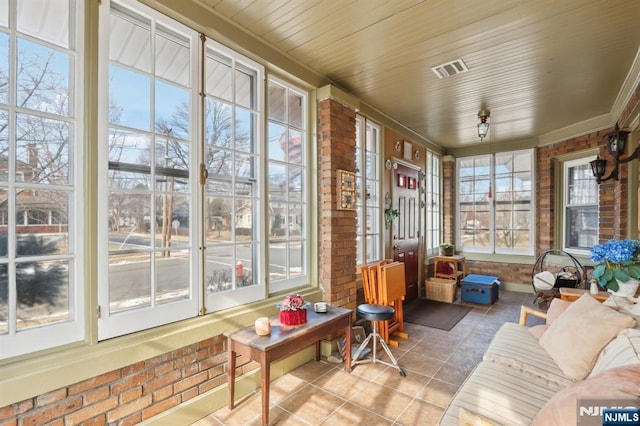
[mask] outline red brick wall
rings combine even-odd
[[[104,424],[133,425],[156,415],[222,384],[227,381],[226,370],[227,366],[226,341],[225,336],[217,336],[189,346],[50,392],[5,407],[0,409],[0,422],[3,426],[14,425],[73,425],[77,424],[94,425]],[[256,363],[244,363],[238,358],[238,375],[258,367]]]
[[[522,264],[480,261],[471,261],[467,260],[467,267],[468,273],[493,276],[498,276],[500,281],[508,283],[531,284],[532,280],[532,264]]]
[[[559,242],[555,240],[556,231],[555,215],[563,213],[555,209],[562,207],[555,204],[560,189],[555,186],[556,159],[566,154],[598,148],[600,157],[607,159],[609,164],[608,175],[612,164],[611,157],[604,143],[604,136],[614,129],[610,128],[538,148],[536,166],[536,227],[535,256],[549,249],[559,246]],[[621,164],[618,181],[609,180],[600,184],[600,223],[599,236],[601,242],[614,238],[625,238],[628,232],[627,211],[628,178],[627,173],[628,168],[626,164]],[[531,264],[518,264],[467,260],[467,268],[470,273],[499,276],[502,281],[512,283],[531,284]],[[443,165],[444,181],[444,241],[454,241],[455,221],[456,202],[455,197],[455,162],[444,161]],[[638,92],[636,98],[640,98]]]
[[[537,199],[535,257],[546,250],[559,246],[559,242],[555,241],[555,215],[560,214],[555,203],[560,189],[555,186],[555,175],[556,159],[567,154],[599,148],[600,156],[609,160],[608,175],[612,163],[611,158],[603,141],[605,135],[614,129],[609,128],[546,146],[537,149],[536,188]],[[599,210],[600,220],[599,237],[602,242],[612,238],[625,238],[627,234],[627,200],[628,188],[627,165],[620,165],[619,181],[610,180],[601,183],[599,187],[600,205]],[[531,284],[531,263],[521,264],[467,260],[468,273],[498,275],[502,281],[512,283]],[[444,241],[454,241],[455,219],[455,162],[443,162],[444,176]]]
[[[640,83],[635,89],[635,90],[619,117],[618,120],[621,126],[625,123],[629,122],[632,116],[640,106]]]
[[[356,210],[338,210],[338,169],[354,172],[356,168],[355,149],[355,110],[332,99],[325,99],[318,103],[318,117],[319,219],[320,244],[319,251],[319,281],[324,293],[324,300],[334,305],[352,309],[356,308],[357,298],[356,273]]]
[[[443,211],[444,215],[443,222],[443,242],[455,244],[456,240],[455,236],[456,204],[455,162],[455,160],[443,161],[443,194],[444,198],[443,203]]]
[[[554,184],[555,177],[554,175],[555,159],[565,154],[599,148],[599,155],[608,160],[609,166],[607,170],[608,175],[612,163],[611,158],[604,143],[604,136],[614,129],[610,128],[539,148],[537,155],[537,202],[538,206],[537,217],[537,254],[560,244],[554,240],[554,215],[561,212],[554,212],[554,203],[561,188],[556,188]],[[600,204],[599,209],[600,220],[599,237],[602,242],[612,238],[624,238],[627,233],[627,165],[620,165],[619,181],[610,180],[601,183],[599,187]]]

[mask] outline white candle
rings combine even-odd
[[[255,320],[255,326],[256,332],[258,335],[265,336],[270,334],[271,330],[271,325],[268,318],[266,317],[260,317]]]

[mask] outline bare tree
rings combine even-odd
[[[16,254],[21,256],[37,257],[29,261],[17,260],[15,264],[17,304],[23,306],[64,307],[65,302],[58,299],[66,293],[68,278],[61,263],[48,261],[48,256],[66,250],[71,189],[72,171],[70,167],[73,154],[68,143],[76,137],[70,116],[69,56],[44,47],[32,48],[32,43],[18,43],[15,86],[9,85],[8,69],[0,69],[0,99],[15,99],[17,108],[14,121],[9,121],[8,114],[0,114],[0,163],[2,180],[15,182],[16,217],[9,217],[7,208],[8,196],[0,200],[0,211],[5,215],[8,226],[15,230],[17,243]],[[7,232],[0,234],[0,256],[7,257]],[[0,299],[6,299],[7,286],[0,286]],[[1,267],[0,275],[7,275],[7,264]],[[9,124],[15,125],[14,133],[9,131]],[[15,87],[15,94],[9,94],[10,87]],[[15,155],[15,161],[11,162],[9,158],[11,154]],[[0,280],[8,282],[6,277]]]

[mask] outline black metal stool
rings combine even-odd
[[[391,306],[375,304],[362,304],[357,307],[357,313],[360,318],[372,321],[373,325],[372,331],[360,345],[352,358],[351,365],[371,362],[372,363],[381,363],[396,368],[401,376],[406,377],[405,373],[399,365],[387,345],[378,332],[377,321],[386,321],[392,319],[395,313],[395,309]],[[373,338],[373,354],[371,359],[357,360],[360,354]],[[393,364],[377,359],[377,344],[378,340]]]

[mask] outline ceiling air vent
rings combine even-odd
[[[452,76],[468,71],[468,69],[462,59],[458,59],[441,65],[439,65],[431,68],[436,75],[439,79]]]

